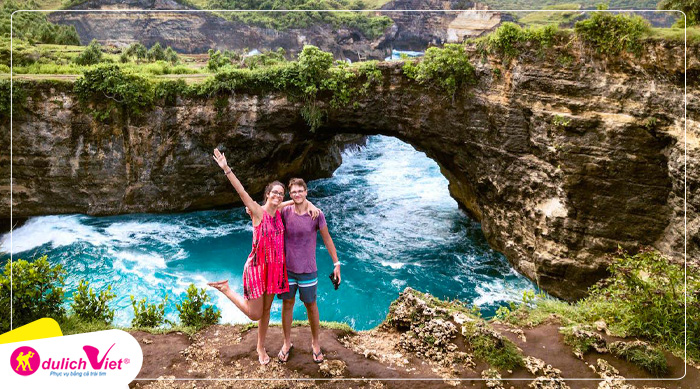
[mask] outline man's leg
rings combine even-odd
[[[292,346],[291,337],[291,332],[293,317],[293,310],[295,302],[294,298],[283,300],[282,319],[282,324],[284,339],[284,343],[281,350],[281,354],[285,354],[280,356],[282,361],[286,361],[288,352]]]
[[[318,308],[316,301],[309,303],[305,303],[306,309],[312,336],[312,349],[314,354],[316,354],[315,360],[319,360],[323,359],[323,356],[318,354],[322,351],[321,350],[319,342],[320,326],[320,321]]]
[[[289,287],[289,291],[284,293],[278,294],[278,298],[282,299],[283,303],[282,314],[282,325],[284,340],[284,342],[278,354],[278,359],[282,362],[286,362],[289,357],[289,352],[292,346],[291,339],[291,329],[293,318],[293,310],[295,302],[295,297],[298,285],[295,277],[295,273],[288,271]]]

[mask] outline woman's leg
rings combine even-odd
[[[259,360],[262,364],[266,364],[269,360],[269,356],[266,352],[264,343],[269,324],[271,306],[274,299],[275,294],[263,294],[263,311],[262,316],[258,322],[258,328],[257,351],[259,356]]]
[[[246,316],[255,321],[260,320],[263,314],[263,305],[264,295],[255,299],[247,300],[242,296],[231,289],[228,284],[228,280],[224,280],[226,281],[211,282],[207,285],[214,287],[228,297]],[[268,309],[268,319],[269,317],[269,307]]]

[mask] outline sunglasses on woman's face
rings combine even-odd
[[[283,197],[284,197],[284,192],[272,191],[269,193],[272,195]]]

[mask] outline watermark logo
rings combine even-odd
[[[11,354],[10,363],[13,371],[22,376],[28,376],[35,373],[40,367],[40,358],[35,349],[27,346],[23,346],[18,348]]]
[[[136,377],[142,365],[143,354],[137,339],[122,330],[108,330],[96,332],[24,341],[20,344],[14,343],[0,344],[0,367],[0,388],[19,388],[28,387],[86,389],[93,389],[101,387],[124,387]],[[11,364],[6,364],[9,358]]]

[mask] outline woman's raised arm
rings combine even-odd
[[[243,186],[227,164],[225,155],[216,148],[213,157],[219,166],[223,169],[225,174],[243,202],[245,206],[249,208],[252,213],[253,219],[262,220],[264,210],[262,208],[257,202],[255,202],[245,190]]]

